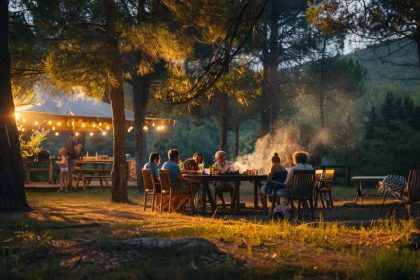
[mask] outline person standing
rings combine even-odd
[[[70,132],[69,137],[69,139],[65,142],[64,147],[66,154],[68,158],[68,165],[67,182],[68,186],[67,189],[70,190],[72,189],[72,177],[75,170],[77,160],[79,155],[81,151],[81,145],[78,145],[76,136],[74,132]]]
[[[59,159],[61,159],[55,163],[60,167],[59,180],[60,187],[58,191],[59,192],[63,192],[67,191],[67,186],[66,181],[68,178],[68,156],[66,155],[66,151],[64,148],[60,148],[59,153]]]

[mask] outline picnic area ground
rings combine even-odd
[[[398,206],[394,219],[378,220],[381,197],[371,196],[365,198],[362,206],[353,206],[355,188],[334,186],[335,209],[317,209],[315,219],[295,222],[271,222],[258,211],[250,210],[242,211],[240,215],[231,215],[229,211],[221,211],[203,216],[199,215],[143,211],[143,196],[133,189],[129,190],[131,204],[114,204],[109,201],[109,189],[89,189],[84,192],[62,193],[39,191],[27,191],[28,201],[33,210],[27,213],[15,214],[0,214],[0,279],[7,279],[163,279],[340,279],[415,279],[420,277],[420,254],[418,250],[418,219],[407,220],[402,207]],[[240,199],[252,206],[252,192],[243,191]],[[418,218],[420,209],[417,204],[412,210],[413,216]]]

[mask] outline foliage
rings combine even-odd
[[[32,134],[30,135],[28,140],[26,142],[23,138],[23,135],[20,135],[19,139],[22,158],[37,157],[38,153],[42,150],[42,143],[47,139],[48,131],[46,130],[33,130]]]
[[[418,159],[420,155],[420,149],[418,144],[420,140],[420,131],[417,125],[418,121],[413,121],[414,119],[418,120],[418,115],[419,107],[414,106],[413,100],[409,97],[403,98],[395,98],[391,92],[388,92],[381,107],[381,117],[377,116],[375,107],[372,107],[366,126],[366,135],[361,143],[360,150],[361,171],[368,173],[368,169],[371,174],[396,174],[407,175],[409,169],[419,168]]]

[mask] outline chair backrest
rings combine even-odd
[[[321,178],[323,174],[323,170],[322,169],[318,169],[316,170],[315,171],[315,175],[314,179],[319,181]]]
[[[155,191],[155,181],[153,173],[154,172],[150,169],[142,169],[142,177],[144,185],[144,188],[148,190],[152,190]]]
[[[293,197],[304,197],[309,199],[312,195],[314,186],[315,170],[295,170],[294,169],[290,188]]]
[[[335,172],[336,171],[332,169],[328,169],[324,171],[322,178],[323,181],[333,181]]]
[[[420,170],[410,170],[408,180],[408,188],[407,190],[410,202],[413,203],[420,201]]]
[[[169,191],[171,188],[172,184],[170,179],[169,170],[167,170],[159,169],[159,178],[161,186],[161,190],[164,191]]]
[[[287,177],[288,173],[288,172],[284,170],[285,171],[280,171],[274,172],[272,177],[272,181],[281,182],[279,183],[284,183]]]

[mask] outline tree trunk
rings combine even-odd
[[[268,67],[269,55],[268,44],[264,43],[262,47],[262,53],[263,75],[263,81],[261,101],[260,110],[260,135],[261,137],[265,135],[269,132],[269,116],[271,109],[269,105],[269,97],[268,99],[269,89],[268,91],[269,83]],[[263,26],[263,33],[265,39],[268,35],[268,22],[266,21]]]
[[[108,82],[112,111],[113,137],[113,156],[114,156],[112,172],[112,178],[111,201],[119,203],[127,203],[128,201],[127,185],[128,175],[128,166],[125,155],[126,153],[125,141],[126,131],[126,125],[124,99],[124,94],[122,84],[122,79],[120,55],[118,43],[118,39],[115,37],[117,33],[115,25],[115,14],[116,8],[113,0],[104,0],[105,13],[107,33],[108,35],[108,47],[111,53],[108,67],[109,72],[111,76],[111,80]]]
[[[143,127],[145,123],[145,112],[149,99],[149,86],[147,78],[143,77],[135,77],[133,80],[133,107],[135,126],[134,130],[136,143],[136,164],[137,186],[138,190],[141,191],[143,190],[143,185],[141,171],[144,165],[146,160],[147,144],[147,131],[144,130]]]
[[[8,0],[0,0],[0,109],[0,200],[0,212],[15,212],[28,210],[24,188],[23,165],[20,151],[19,138],[14,115],[14,106],[11,88],[10,71],[10,56],[8,46]]]
[[[228,98],[227,94],[223,93],[221,95],[221,108],[220,129],[220,133],[219,150],[225,151],[227,154],[227,138],[228,128],[227,123],[228,115],[227,117],[228,103]]]
[[[234,128],[235,136],[235,154],[234,154],[236,158],[239,154],[239,137],[240,131],[239,129],[240,123],[238,119],[235,124],[235,130]]]
[[[324,38],[322,51],[321,64],[321,69],[320,73],[321,77],[320,82],[321,84],[319,94],[320,92],[319,105],[319,110],[321,127],[325,127],[325,116],[324,111],[325,91],[325,58],[326,54],[327,38],[326,35]]]
[[[268,42],[264,44],[263,51],[263,69],[264,73],[263,104],[263,109],[261,113],[260,135],[262,136],[273,131],[274,123],[274,105],[275,97],[278,87],[278,71],[277,71],[280,52],[279,37],[279,23],[278,23],[280,15],[276,1],[271,1],[269,4],[267,22],[265,23],[263,32]]]

